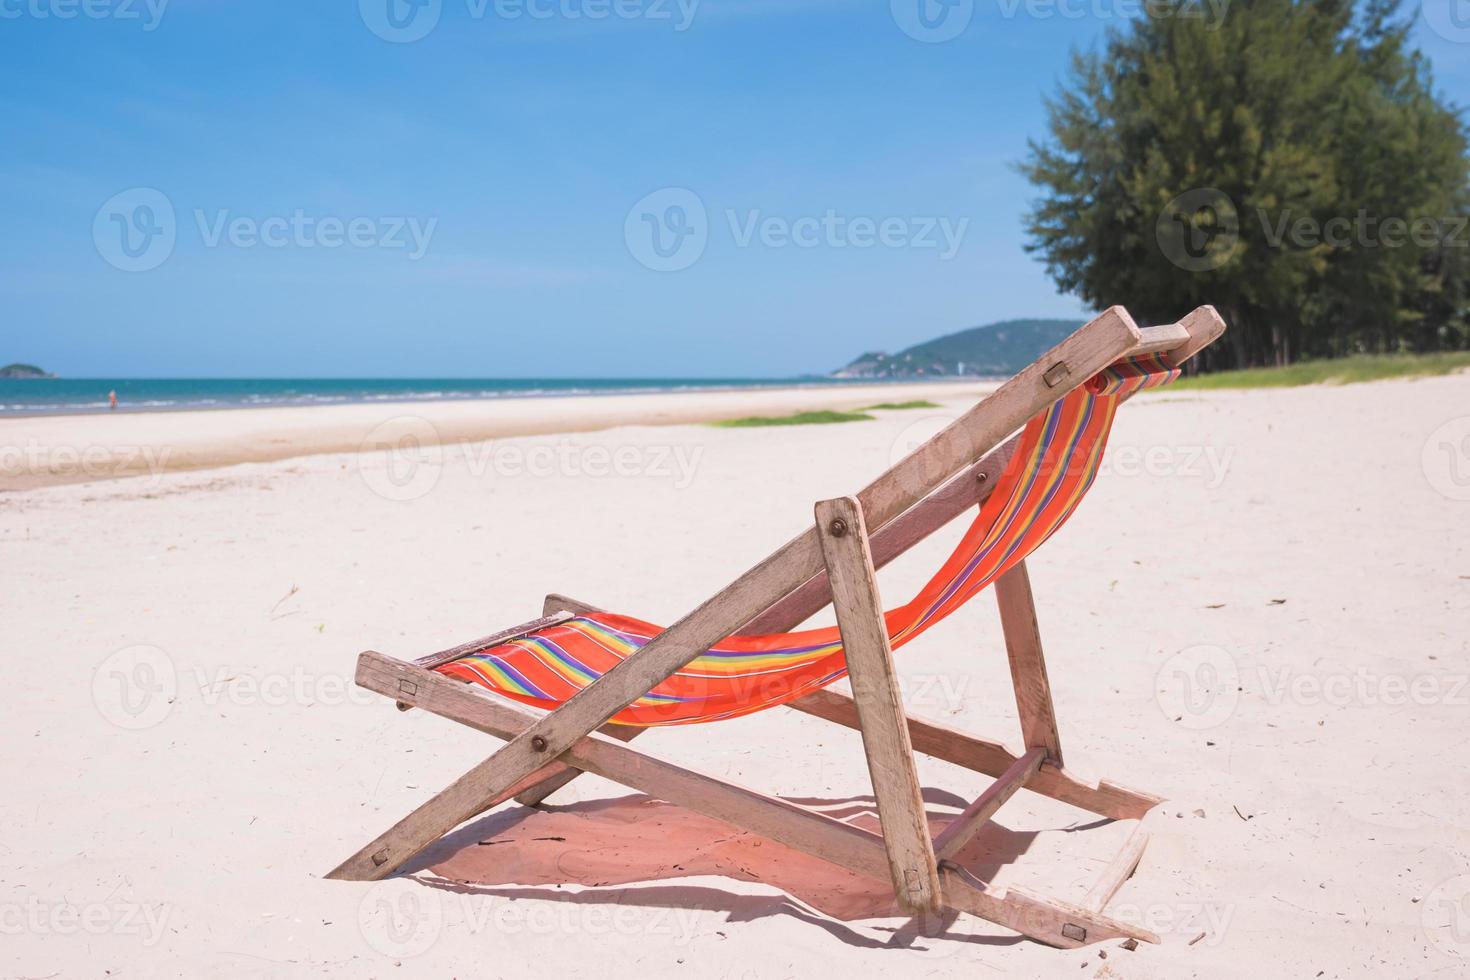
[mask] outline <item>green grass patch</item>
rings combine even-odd
[[[1213,373],[1182,379],[1170,386],[1170,390],[1246,389],[1300,386],[1318,384],[1347,384],[1389,379],[1446,375],[1470,367],[1470,351],[1422,354],[1356,355],[1338,359],[1309,361],[1278,368],[1259,368]]]
[[[841,412],[825,410],[802,412],[784,416],[760,417],[749,417],[718,421],[709,423],[714,426],[736,428],[822,424],[827,424],[866,420],[872,420],[874,416],[861,412]]]
[[[903,402],[886,402],[863,407],[860,411],[889,410],[934,409],[942,408],[939,404],[926,400],[911,400]]]

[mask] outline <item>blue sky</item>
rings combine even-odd
[[[950,20],[916,21],[913,0],[422,0],[390,0],[359,0],[0,0],[0,199],[9,232],[0,239],[0,361],[30,361],[69,376],[775,376],[830,370],[866,349],[892,349],[971,325],[1017,316],[1083,316],[1082,304],[1058,293],[1022,245],[1021,217],[1032,191],[1010,166],[1044,130],[1042,95],[1055,89],[1072,47],[1092,45],[1130,0],[1069,0],[1068,13],[1001,0],[960,0]],[[1434,33],[1421,19],[1419,35],[1451,100],[1470,105],[1470,31]],[[1454,0],[1423,0],[1443,20]]]

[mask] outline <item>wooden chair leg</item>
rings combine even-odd
[[[1049,763],[1060,768],[1063,762],[1051,690],[1041,645],[1033,595],[1024,560],[998,578],[994,583],[1024,743],[1027,748],[1046,748]]]
[[[941,903],[939,872],[933,849],[881,603],[877,588],[861,506],[855,497],[818,502],[815,513],[854,696],[884,840],[899,907],[909,915],[939,911]]]

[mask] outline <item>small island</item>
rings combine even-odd
[[[19,363],[13,363],[0,367],[0,379],[37,379],[54,378],[55,376],[34,365]]]

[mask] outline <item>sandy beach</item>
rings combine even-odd
[[[773,387],[768,389],[692,391],[549,398],[383,402],[319,406],[190,411],[126,411],[106,414],[0,417],[0,491],[279,460],[308,455],[474,443],[514,436],[575,433],[627,425],[665,425],[709,422],[750,415],[773,416],[808,410],[849,410],[887,401],[971,397],[994,388],[993,383],[951,383]]]
[[[742,837],[706,846],[719,827],[589,775],[559,793],[545,812],[502,806],[439,844],[408,875],[376,885],[322,880],[333,866],[501,744],[421,711],[406,713],[350,684],[359,650],[414,657],[535,616],[549,591],[668,623],[810,523],[812,501],[855,491],[972,402],[982,387],[945,385],[20,419],[0,422],[0,516],[9,693],[0,758],[0,976],[281,976],[858,976],[1309,977],[1463,977],[1470,973],[1470,786],[1461,767],[1470,719],[1470,374],[1402,382],[1233,392],[1145,393],[1121,411],[1102,475],[1074,519],[1029,561],[1069,769],[1165,796],[1144,861],[1109,910],[1159,932],[1162,945],[1054,950],[963,915],[941,936],[914,935],[871,888]],[[639,746],[700,770],[872,825],[871,788],[858,735],[778,709],[723,724],[653,732]],[[995,603],[982,596],[897,655],[909,712],[1020,745]],[[1089,813],[1021,793],[966,858],[993,880],[1077,900],[1121,841]],[[902,399],[931,398],[944,408],[878,412],[876,421],[763,429],[710,428],[704,420]],[[954,544],[958,522],[880,573],[888,603],[907,600]],[[931,817],[953,816],[990,781],[920,757]]]

